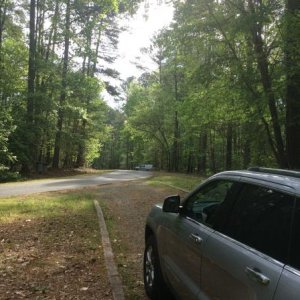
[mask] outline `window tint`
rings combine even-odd
[[[238,200],[235,204],[225,228],[223,228],[223,232],[233,238],[258,250],[274,258],[283,262],[287,261],[289,245],[291,224],[292,214],[294,202],[294,198],[290,196],[272,190],[267,188],[250,185],[245,185],[241,192]]]
[[[233,182],[222,180],[220,181],[214,181],[210,183],[205,186],[188,198],[184,204],[183,209],[183,214],[197,221],[205,224],[211,226],[213,226],[216,220],[216,215],[225,199],[230,195],[230,191],[233,184]]]
[[[300,270],[300,257],[299,253],[300,249],[300,200],[298,197],[296,200],[296,207],[295,214],[293,219],[294,221],[292,235],[292,240],[290,260],[290,265]]]

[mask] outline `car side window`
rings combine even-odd
[[[215,217],[221,205],[229,194],[233,183],[232,181],[222,180],[217,180],[209,183],[193,194],[186,200],[183,206],[182,214],[193,219],[197,221],[205,224],[213,228],[215,221]]]
[[[249,246],[282,262],[286,263],[287,261],[289,248],[291,223],[294,204],[294,197],[268,188],[247,184],[245,184],[238,199],[234,205],[225,227],[221,231],[225,234]]]

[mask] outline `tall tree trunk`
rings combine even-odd
[[[193,162],[193,157],[191,149],[189,149],[188,159],[187,164],[187,173],[189,174],[193,173],[194,169]]]
[[[253,23],[251,29],[252,38],[257,61],[258,69],[260,73],[261,77],[261,81],[264,91],[266,97],[268,102],[269,111],[270,113],[276,146],[278,164],[282,167],[287,167],[286,155],[285,150],[278,114],[271,78],[269,70],[269,66],[266,53],[264,49],[264,44],[262,36],[262,23],[255,21]],[[257,9],[262,10],[262,5],[260,1],[259,1],[254,4],[253,0],[248,0],[249,9],[254,20],[256,20],[255,15],[258,13],[255,6],[258,5]]]
[[[91,49],[92,43],[92,29],[90,28],[87,34],[86,42],[86,46],[87,54],[85,52],[84,58],[84,62],[82,68],[82,73],[87,75],[86,76],[94,77],[93,70],[97,68],[96,67],[96,66],[91,67],[91,59],[92,53]],[[77,154],[76,167],[82,167],[84,166],[86,162],[85,158],[86,150],[86,134],[87,120],[84,118],[82,121],[82,125],[80,130],[81,140],[79,143],[78,150]],[[89,111],[89,107],[90,101],[89,97],[85,97],[87,98],[82,100],[86,102],[85,105],[88,113]],[[86,60],[87,58],[87,62],[86,64]]]
[[[203,129],[200,134],[199,145],[199,151],[200,155],[199,156],[198,171],[200,174],[204,174],[206,173],[207,163],[207,133],[206,129]]]
[[[3,34],[5,26],[5,23],[7,15],[7,2],[6,0],[2,0],[0,3],[0,64],[2,61],[2,52]]]
[[[60,100],[59,102],[60,106],[58,112],[57,128],[55,140],[55,145],[53,159],[53,165],[52,163],[53,168],[58,168],[59,166],[60,155],[61,145],[61,138],[63,122],[64,114],[63,110],[63,106],[65,102],[66,96],[67,78],[67,74],[69,61],[69,57],[70,35],[70,0],[67,0],[66,15],[65,31],[64,44],[64,52],[63,65],[62,74],[61,91]]]
[[[53,55],[55,51],[55,47],[57,42],[57,27],[59,15],[59,0],[56,0],[55,3],[55,9],[54,14],[51,21],[52,22],[49,37],[47,48],[45,56],[45,60],[48,61],[51,52],[52,56]]]
[[[82,121],[81,130],[80,128],[81,134],[81,141],[79,141],[77,156],[76,165],[77,168],[82,167],[85,165],[85,155],[86,147],[85,143],[86,137],[86,128],[87,122],[85,119]]]
[[[7,98],[3,89],[2,83],[4,79],[3,77],[3,73],[4,65],[2,48],[3,42],[3,35],[5,27],[5,23],[7,15],[7,1],[5,0],[1,0],[0,5],[0,81],[1,85],[0,86],[0,97],[2,101],[2,106],[5,106],[6,104]]]
[[[180,139],[179,130],[178,113],[179,112],[175,111],[174,116],[174,139],[172,153],[172,170],[176,172],[178,172],[179,168],[179,137]]]
[[[187,145],[188,152],[187,163],[187,167],[186,169],[188,174],[194,173],[195,169],[195,167],[194,162],[195,164],[194,155],[193,139],[191,136]]]
[[[210,168],[213,173],[216,173],[217,171],[215,155],[215,133],[214,131],[212,136],[212,131],[210,128],[210,139],[209,137],[210,145]]]
[[[36,67],[35,63],[36,53],[36,43],[35,34],[36,36],[35,27],[36,6],[36,2],[35,0],[31,0],[30,3],[30,16],[29,31],[30,29],[29,36],[29,52],[28,75],[28,88],[27,111],[27,116],[28,124],[32,124],[33,120],[34,108],[34,101],[35,85]]]
[[[22,168],[21,172],[25,174],[30,173],[30,169],[34,164],[34,146],[35,140],[33,136],[34,132],[34,125],[33,127],[34,119],[34,106],[35,88],[36,66],[35,62],[36,58],[36,38],[35,40],[36,32],[35,24],[36,12],[36,0],[30,0],[30,9],[29,32],[29,57],[28,64],[27,99],[27,110],[26,127],[26,131],[27,135],[24,142],[27,147],[26,151],[27,157],[27,161],[22,162]]]
[[[228,124],[227,128],[226,145],[226,162],[225,169],[227,170],[231,170],[232,168],[232,145],[233,139],[232,124]]]
[[[299,60],[300,54],[300,39],[299,35],[300,29],[300,0],[287,0],[286,7],[286,31],[284,36],[285,38],[285,53],[286,75],[286,138],[288,162],[290,168],[295,169],[300,169],[300,64]]]
[[[242,164],[243,162],[243,168],[245,169],[249,167],[251,160],[251,150],[250,146],[251,148],[250,140],[247,136],[243,145],[243,159]]]
[[[95,51],[95,55],[93,61],[92,71],[92,75],[93,77],[97,69],[98,58],[100,46],[101,36],[101,26],[98,30],[96,45]],[[101,20],[101,24],[102,26],[102,22]]]
[[[172,156],[172,170],[176,172],[178,172],[179,168],[179,142],[180,136],[179,125],[178,114],[177,105],[179,100],[178,87],[177,65],[177,55],[175,58],[175,64],[174,83],[174,93],[175,103],[174,122],[174,130]]]

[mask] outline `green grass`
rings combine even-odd
[[[118,221],[112,215],[105,201],[100,199],[99,202],[104,215],[105,221],[110,238],[111,244],[112,249],[115,256],[115,262],[117,263],[118,269],[121,275],[124,288],[125,298],[132,300],[140,300],[140,291],[137,291],[137,285],[136,287],[137,280],[130,269],[132,268],[130,264],[128,264],[128,256],[131,256],[128,249],[122,240],[122,236],[121,238],[120,233],[118,230]]]
[[[75,192],[57,192],[44,194],[6,198],[0,198],[0,224],[8,228],[19,228],[19,224],[35,224],[36,228],[31,230],[29,234],[36,232],[37,235],[43,235],[40,238],[43,245],[51,248],[54,243],[59,243],[63,246],[69,237],[71,239],[70,232],[73,236],[73,232],[77,244],[76,248],[79,252],[81,248],[85,251],[94,250],[98,248],[100,242],[99,237],[99,227],[93,201],[96,197],[95,192],[79,191]],[[24,238],[20,236],[14,238],[17,245]],[[41,234],[46,230],[46,234]],[[24,236],[29,233],[24,232]]]
[[[161,173],[156,173],[148,182],[151,184],[159,184],[166,185],[179,188],[190,191],[194,189],[200,183],[206,178],[203,177],[190,175],[175,173],[165,173],[159,174]]]
[[[25,196],[6,198],[0,198],[0,223],[8,223],[17,220],[37,218],[47,218],[63,216],[67,214],[76,214],[77,212],[90,211],[93,207],[93,195],[89,193],[77,193],[74,192],[70,193],[59,193]]]

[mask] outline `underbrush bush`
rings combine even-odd
[[[21,179],[21,174],[20,176],[19,172],[10,171],[6,168],[1,168],[0,166],[0,182],[4,182],[17,181]]]

